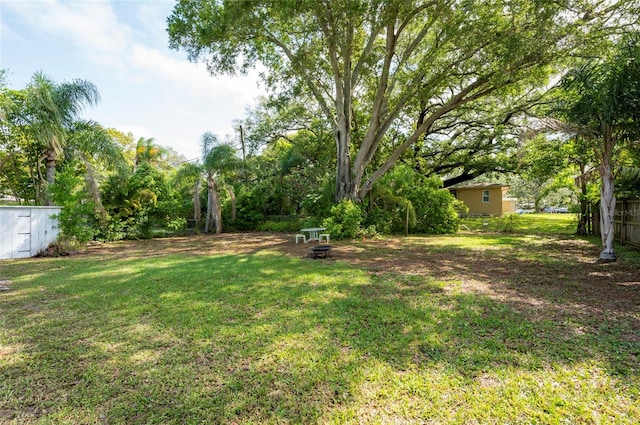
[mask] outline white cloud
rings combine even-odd
[[[54,35],[64,37],[77,47],[87,52],[114,52],[120,50],[130,42],[131,36],[130,28],[119,23],[109,3],[100,1],[80,1],[64,2],[53,0],[28,1],[5,1],[3,6],[19,16],[35,31],[39,32],[45,36]]]
[[[238,78],[223,76],[213,78],[202,65],[188,62],[186,58],[180,60],[160,49],[142,44],[133,38],[140,29],[150,32],[156,37],[164,33],[165,19],[161,14],[167,8],[155,6],[150,2],[144,2],[137,9],[138,21],[146,23],[143,28],[135,29],[119,21],[111,3],[104,1],[80,1],[64,2],[57,0],[43,1],[11,1],[7,3],[11,9],[29,23],[33,29],[48,34],[64,37],[82,51],[90,61],[99,66],[112,68],[120,76],[137,81],[153,79],[159,79],[188,91],[191,95],[212,98],[219,98],[229,96],[239,97],[244,101],[251,101],[253,97],[244,95],[248,87],[250,92],[257,92],[256,77]],[[132,2],[132,8],[137,4]]]
[[[244,101],[249,101],[254,97],[250,94],[257,91],[255,75],[242,78],[225,76],[212,77],[202,65],[176,59],[157,50],[140,45],[134,45],[130,51],[129,62],[137,69],[143,71],[147,74],[152,74],[156,77],[160,77],[188,91],[193,96],[213,98],[240,97]],[[246,90],[254,87],[256,90]]]
[[[170,51],[167,46],[166,19],[174,3],[163,0],[146,1],[66,0],[0,0],[13,19],[7,25],[6,16],[2,16],[3,36],[10,31],[51,52],[62,52],[56,64],[74,77],[78,75],[95,82],[103,95],[103,102],[88,112],[105,125],[114,127],[123,132],[131,131],[138,137],[155,137],[158,143],[169,145],[192,156],[198,151],[199,137],[204,131],[210,130],[222,137],[231,130],[231,121],[244,115],[246,106],[264,92],[257,87],[257,72],[247,77],[211,76],[203,65],[190,63],[183,52]],[[76,68],[64,67],[72,57]],[[69,77],[64,73],[62,79]]]

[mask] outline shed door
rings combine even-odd
[[[12,241],[12,258],[26,258],[31,256],[31,217],[30,210],[20,210],[12,213],[13,228]]]

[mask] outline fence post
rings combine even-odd
[[[626,200],[622,200],[622,207],[620,212],[621,214],[621,219],[620,240],[620,244],[625,246],[626,242],[626,226],[627,208],[627,204]]]
[[[591,208],[592,221],[593,234],[597,236],[600,236],[600,222],[599,224],[600,217],[600,213],[599,208],[595,206],[597,205],[592,205]]]

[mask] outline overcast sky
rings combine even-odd
[[[252,105],[261,92],[255,76],[243,77],[211,77],[202,65],[190,63],[185,52],[169,49],[165,23],[175,3],[171,0],[0,0],[0,67],[9,71],[8,86],[17,89],[25,88],[35,71],[41,71],[56,82],[69,81],[78,78],[88,80],[97,86],[102,100],[98,105],[85,109],[82,117],[94,120],[107,127],[133,133],[135,137],[155,138],[158,144],[171,147],[191,159],[200,156],[200,136],[206,131],[211,131],[222,139],[233,132],[232,120],[244,118],[246,107]]]

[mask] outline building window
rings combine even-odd
[[[489,190],[483,190],[482,195],[482,202],[485,203],[489,203]]]

